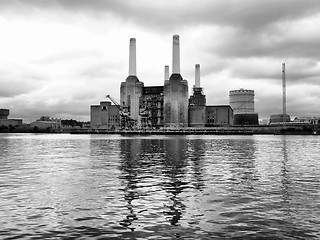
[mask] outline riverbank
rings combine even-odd
[[[248,129],[233,129],[219,128],[217,129],[146,129],[124,130],[118,130],[96,129],[80,129],[70,132],[72,134],[114,134],[137,135],[251,135],[253,134],[252,130]]]
[[[70,132],[72,134],[112,134],[135,135],[250,135],[259,134],[282,135],[318,135],[320,132],[318,127],[301,125],[297,126],[267,125],[260,125],[258,126],[243,126],[221,127],[192,128],[172,128],[150,129],[142,129],[120,130],[96,129],[76,129]]]
[[[20,128],[10,128],[0,129],[0,133],[51,133],[90,134],[110,134],[133,135],[253,135],[257,134],[261,135],[265,134],[274,135],[320,135],[320,125],[302,124],[293,124],[291,123],[286,125],[266,125],[244,126],[230,126],[226,127],[218,126],[214,127],[192,128],[191,127],[185,128],[166,128],[152,129],[146,128],[142,129],[112,130],[100,128],[101,129],[83,128],[77,128],[59,129],[55,130],[51,129],[37,129],[24,127]]]

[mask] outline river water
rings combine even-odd
[[[0,134],[0,239],[7,239],[320,239],[320,136],[147,136],[138,136],[126,137],[117,135],[19,134]]]

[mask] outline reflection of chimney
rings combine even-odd
[[[169,66],[167,65],[165,65],[164,74],[164,78],[165,82],[167,80],[169,80]]]
[[[200,88],[200,64],[195,64],[195,86],[196,88]]]
[[[136,39],[134,38],[130,38],[130,42],[129,57],[129,76],[136,76]]]
[[[180,52],[179,39],[179,35],[173,35],[173,50],[172,67],[172,74],[180,74]]]

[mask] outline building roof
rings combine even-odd
[[[148,87],[143,87],[143,94],[158,94],[163,93],[164,89],[164,86],[150,86]]]

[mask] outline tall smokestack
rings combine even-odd
[[[172,67],[172,74],[180,74],[180,52],[179,39],[179,35],[173,35],[173,50]]]
[[[164,80],[166,80],[164,81],[169,80],[169,66],[167,65],[165,65],[164,72]]]
[[[136,76],[136,39],[134,38],[130,38],[130,42],[129,57],[129,76]]]
[[[286,85],[285,70],[285,63],[282,63],[282,77],[283,93],[283,114],[285,117],[286,113]]]
[[[200,88],[200,64],[195,64],[195,86],[196,88]]]

